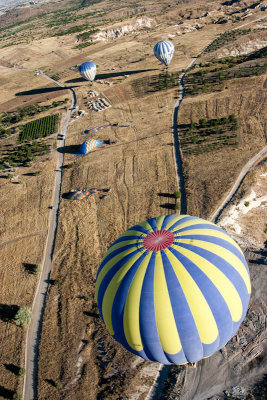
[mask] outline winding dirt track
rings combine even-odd
[[[54,186],[53,201],[51,205],[55,208],[53,210],[52,208],[49,222],[48,233],[44,252],[44,256],[42,264],[42,272],[38,284],[32,306],[32,318],[27,332],[25,346],[25,368],[27,372],[24,380],[23,395],[24,400],[33,400],[37,399],[38,356],[38,351],[41,332],[42,322],[50,274],[52,266],[52,261],[56,236],[57,230],[58,216],[60,201],[62,178],[62,168],[64,160],[64,153],[57,152],[57,163]],[[71,112],[69,108],[63,123],[62,134],[66,135]],[[76,96],[73,89],[69,89],[72,94],[72,107],[76,106]],[[65,85],[52,79],[48,76],[42,73],[43,76],[60,86],[65,88]]]
[[[226,207],[233,198],[238,190],[244,179],[246,175],[250,170],[267,152],[267,144],[263,149],[247,162],[247,163],[242,169],[233,186],[229,192],[225,197],[221,203],[209,218],[212,221],[216,223],[221,214]]]

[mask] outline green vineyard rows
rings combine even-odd
[[[59,114],[53,114],[30,122],[24,125],[19,137],[19,142],[22,142],[32,140],[39,138],[48,136],[56,132],[58,128]]]

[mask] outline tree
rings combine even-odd
[[[207,123],[206,119],[200,119],[199,122],[199,124],[201,127],[205,127]]]
[[[27,307],[20,307],[20,308],[17,313],[15,317],[15,321],[16,325],[22,326],[24,327],[28,324],[30,323],[31,319],[32,313],[30,308],[26,306]]]
[[[61,382],[57,382],[56,381],[55,386],[59,391],[62,387],[62,386]]]
[[[16,393],[14,394],[12,399],[15,400],[23,400],[23,398],[21,394]]]
[[[38,264],[36,264],[34,270],[34,274],[37,275],[41,272],[42,266],[40,263]]]
[[[177,199],[181,198],[181,192],[179,191],[175,191],[174,194],[175,198]]]
[[[27,371],[23,368],[20,368],[18,374],[18,375],[22,377],[25,376],[26,372]]]
[[[236,122],[237,121],[235,115],[233,114],[231,114],[228,119],[230,123],[231,122]]]

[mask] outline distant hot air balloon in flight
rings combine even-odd
[[[86,62],[81,65],[80,64],[79,71],[80,75],[85,79],[91,81],[92,81],[95,79],[96,71],[96,66],[93,62],[89,61],[90,62]]]
[[[129,351],[147,360],[168,364],[176,364],[193,363],[211,355],[223,347],[236,333],[247,312],[251,289],[248,266],[240,248],[228,234],[211,222],[192,216],[175,214],[150,219],[132,227],[118,238],[109,248],[104,257],[97,274],[96,287],[96,296],[100,314],[110,334]]]
[[[90,140],[83,142],[81,146],[80,147],[80,152],[76,154],[76,156],[80,156],[85,155],[97,147],[103,145],[104,143],[104,142],[94,139],[90,139]]]
[[[154,54],[156,58],[166,66],[168,67],[170,63],[174,53],[174,46],[172,42],[170,41],[159,41],[154,47]]]

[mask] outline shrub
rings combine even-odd
[[[199,121],[199,125],[203,127],[205,127],[207,123],[206,119],[200,119]]]
[[[64,167],[64,168],[69,169],[70,169],[74,167],[74,163],[69,163],[71,164],[66,164]]]
[[[17,313],[15,317],[15,321],[16,325],[22,326],[24,327],[28,324],[30,323],[31,317],[32,315],[31,310],[30,308],[26,306],[27,307],[20,307],[20,308]]]
[[[62,387],[62,386],[61,382],[56,382],[55,385],[56,388],[60,390]]]
[[[18,375],[22,377],[25,376],[26,372],[27,371],[23,368],[20,368],[18,374]]]
[[[39,262],[39,264],[36,264],[34,270],[34,274],[37,275],[41,272],[42,268],[42,266]]]
[[[23,398],[21,394],[15,393],[12,398],[14,400],[23,400]]]
[[[246,207],[248,207],[250,203],[251,202],[247,201],[244,203]]]
[[[177,203],[175,205],[175,210],[179,210],[180,209],[180,205],[181,204]]]
[[[11,179],[13,176],[13,174],[8,174],[7,177],[9,179]]]

